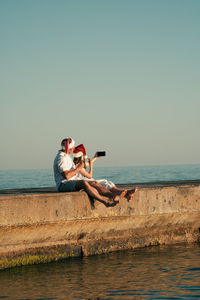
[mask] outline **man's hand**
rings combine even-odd
[[[79,163],[75,169],[67,171],[64,171],[63,176],[68,180],[75,175],[81,170],[84,168],[84,162],[82,161],[83,162]]]

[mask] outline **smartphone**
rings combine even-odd
[[[95,156],[99,157],[102,156],[106,156],[106,152],[104,151],[97,151]]]

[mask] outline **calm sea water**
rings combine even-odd
[[[118,183],[128,183],[162,181],[185,180],[200,179],[200,163],[195,165],[181,165],[159,166],[141,166],[119,167],[98,167],[94,169],[94,178],[98,179],[105,178],[112,181],[117,184]],[[39,187],[50,187],[55,186],[52,169],[42,169],[38,170],[0,170],[0,189],[24,188]]]
[[[110,253],[97,256],[67,259],[63,261],[41,265],[26,266],[6,270],[0,272],[0,299],[17,299],[22,300],[35,299],[39,300],[56,299],[158,299],[200,299],[200,245],[198,245],[161,246]]]

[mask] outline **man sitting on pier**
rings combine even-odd
[[[119,199],[124,197],[127,193],[127,190],[113,191],[107,189],[97,182],[95,181],[80,180],[76,180],[76,176],[84,166],[84,161],[75,166],[71,156],[75,148],[75,141],[71,138],[67,138],[62,140],[61,144],[62,148],[58,153],[54,161],[54,176],[56,184],[56,187],[59,192],[70,192],[83,190],[86,191],[89,196],[100,201],[107,205],[111,205],[119,203]],[[132,199],[134,192],[137,190],[135,189],[130,192],[129,190],[130,199]]]

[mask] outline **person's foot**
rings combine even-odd
[[[119,201],[110,201],[106,203],[106,206],[109,207],[113,207],[117,205],[118,203],[119,205]]]
[[[127,190],[126,189],[124,190],[119,194],[116,194],[113,198],[113,202],[119,202],[119,199],[124,198],[127,193]]]
[[[135,188],[127,191],[127,192],[125,196],[125,198],[126,198],[128,202],[132,200],[134,195],[138,189],[137,187]]]

